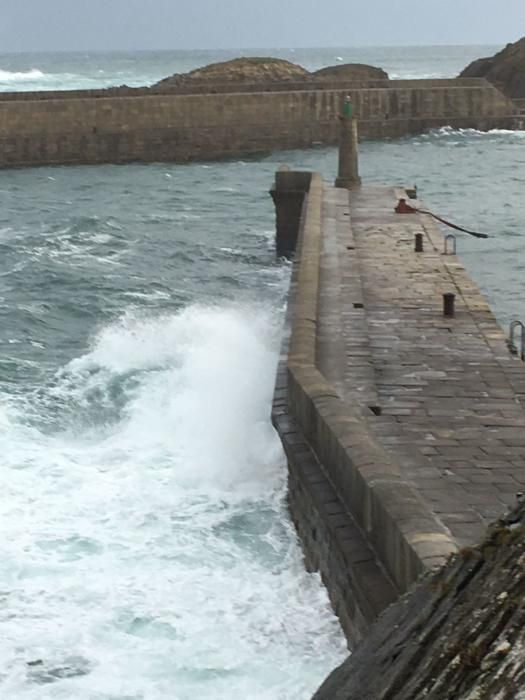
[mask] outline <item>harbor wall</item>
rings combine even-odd
[[[258,92],[235,92],[235,88],[217,85],[213,93],[189,94],[156,92],[126,88],[104,91],[9,94],[0,97],[0,167],[54,164],[82,164],[140,162],[183,162],[214,159],[336,143],[338,135],[338,115],[342,100],[350,91],[363,138],[397,137],[446,125],[462,128],[486,129],[512,125],[515,107],[503,94],[484,80],[447,81],[383,81],[342,84],[326,83],[322,88],[318,85],[258,86]]]
[[[409,589],[422,572],[443,564],[456,546],[449,533],[404,478],[395,458],[381,447],[360,414],[343,401],[319,368],[317,362],[321,250],[323,233],[322,214],[323,183],[320,175],[282,170],[277,173],[272,195],[277,209],[277,247],[288,251],[293,242],[289,233],[296,226],[296,247],[288,305],[287,328],[277,375],[272,414],[272,419],[285,449],[289,471],[288,500],[291,515],[303,546],[307,568],[320,572],[335,610],[351,646],[363,639],[372,623],[384,609]],[[301,189],[303,193],[302,207],[298,209],[297,200]]]

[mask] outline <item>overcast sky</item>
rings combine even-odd
[[[0,0],[0,51],[84,50],[89,49],[157,49],[362,46],[450,44],[503,44],[525,35],[525,0],[393,0]]]

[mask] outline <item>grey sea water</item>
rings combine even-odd
[[[287,48],[278,49],[222,50],[117,52],[33,53],[0,54],[0,91],[21,90],[79,89],[106,87],[125,84],[132,87],[152,84],[171,74],[185,72],[212,62],[228,60],[240,56],[273,56],[297,63],[310,70],[345,62],[365,63],[379,66],[387,70],[391,78],[439,78],[454,77],[471,61],[481,56],[492,55],[500,46],[459,46],[340,48],[293,49]]]
[[[267,193],[278,165],[319,169],[331,180],[337,167],[334,148],[273,154],[252,160],[215,163],[39,168],[0,171],[0,527],[0,697],[12,700],[157,700],[222,699],[306,700],[345,653],[344,640],[317,575],[306,574],[284,503],[286,473],[283,456],[267,420],[290,266],[274,257],[272,203]],[[520,203],[525,177],[525,133],[440,130],[419,137],[361,144],[361,167],[364,180],[418,185],[426,204],[444,217],[492,235],[486,242],[458,234],[458,250],[503,323],[524,315],[525,213]],[[93,65],[74,55],[0,57],[0,70],[76,76],[66,85],[78,88],[78,75],[102,85],[99,69],[123,82],[144,81],[224,56],[190,52],[169,68],[156,55],[97,55]],[[422,49],[366,50],[369,63],[398,65],[402,75],[435,75],[478,48]],[[304,65],[323,65],[318,51],[304,51]],[[354,51],[330,50],[323,54],[326,65]],[[27,89],[27,78],[11,81],[11,88]],[[56,76],[47,86],[60,87]]]

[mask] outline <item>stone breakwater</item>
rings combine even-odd
[[[0,167],[58,164],[83,164],[138,162],[180,162],[226,158],[285,149],[307,148],[318,144],[335,144],[338,139],[338,116],[343,99],[350,92],[363,138],[398,137],[446,125],[458,128],[512,128],[516,123],[516,106],[485,79],[400,81],[378,80],[348,80],[314,76],[307,81],[270,81],[266,83],[220,83],[178,86],[176,90],[119,88],[96,91],[5,93],[0,96]]]
[[[420,576],[445,565],[452,555],[471,551],[484,538],[488,524],[507,511],[525,485],[525,377],[523,363],[509,352],[504,335],[487,304],[454,253],[446,255],[443,236],[427,216],[394,214],[394,206],[405,191],[386,187],[335,188],[323,182],[318,174],[283,171],[278,172],[272,193],[277,209],[277,244],[281,253],[295,251],[286,336],[276,383],[272,418],[283,442],[289,465],[289,507],[305,551],[306,567],[319,570],[351,646],[366,644],[371,626],[386,608],[409,591]],[[455,314],[444,315],[444,295],[455,294]],[[331,685],[322,698],[340,697]],[[371,698],[419,697],[388,693]],[[420,253],[415,250],[416,235],[424,242]]]

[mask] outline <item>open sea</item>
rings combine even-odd
[[[267,193],[278,165],[317,169],[333,180],[336,172],[336,149],[323,148],[214,163],[27,168],[0,172],[0,699],[11,700],[308,700],[330,670],[346,656],[345,641],[318,576],[304,571],[301,551],[285,508],[286,469],[283,454],[268,419],[290,268],[275,258],[273,205]],[[492,234],[486,241],[458,234],[458,251],[505,326],[514,318],[525,318],[525,132],[494,131],[486,134],[446,128],[417,137],[361,144],[361,170],[364,181],[417,185],[425,203],[437,213],[464,226]],[[233,56],[238,52],[177,52],[0,54],[0,90],[64,89],[150,84],[170,74]],[[253,51],[288,58],[311,69],[350,60],[381,65],[394,77],[452,77],[475,57],[492,54],[498,47],[405,48]]]

